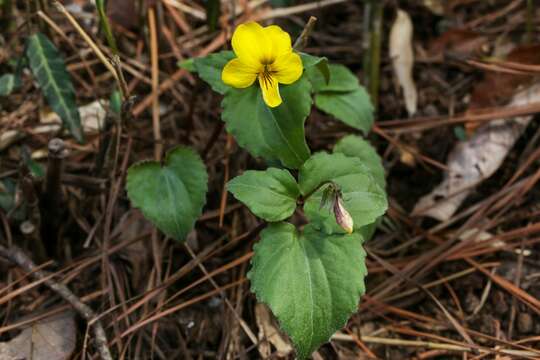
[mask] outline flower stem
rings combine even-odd
[[[317,20],[317,18],[313,16],[311,16],[305,26],[302,32],[298,38],[296,40],[293,47],[294,50],[299,51],[306,47],[308,39],[313,30],[314,27]]]
[[[304,203],[316,192],[324,186],[329,184],[333,184],[336,186],[337,186],[333,181],[329,180],[327,181],[325,181],[320,184],[315,188],[304,196],[302,198],[302,203]]]

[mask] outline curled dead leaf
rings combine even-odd
[[[390,34],[390,55],[392,62],[395,75],[402,89],[406,108],[409,116],[415,115],[417,108],[417,93],[416,86],[414,82],[412,74],[414,62],[414,54],[412,45],[413,33],[413,25],[409,16],[405,11],[398,9],[396,19],[392,26]]]

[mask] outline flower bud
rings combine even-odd
[[[340,197],[338,197],[334,203],[333,209],[336,221],[338,225],[342,228],[349,234],[353,233],[353,228],[354,224],[351,216],[344,206],[344,205]]]

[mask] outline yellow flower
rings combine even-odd
[[[264,100],[269,107],[278,107],[282,102],[279,90],[278,83],[285,84],[290,84],[299,79],[302,74],[303,68],[300,56],[292,50],[290,35],[275,25],[263,27],[253,21],[237,26],[232,38],[232,46],[237,58],[233,59],[226,64],[222,72],[222,79],[225,84],[237,88],[246,88],[252,85],[258,77]]]

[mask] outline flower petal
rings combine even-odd
[[[262,27],[257,22],[250,22],[239,25],[233,33],[232,42],[232,46],[235,53],[239,59],[247,65],[254,67],[260,67],[262,64],[271,62],[272,58],[272,45]]]
[[[292,51],[291,39],[289,34],[276,25],[272,25],[264,28],[263,30],[270,42],[272,46],[272,61],[280,57],[291,53]]]
[[[227,63],[223,69],[222,74],[222,81],[226,84],[233,87],[238,88],[245,88],[251,86],[255,80],[257,76],[257,69],[243,63],[240,59],[236,58],[231,60]]]
[[[279,106],[282,102],[281,95],[280,97],[278,82],[276,78],[270,75],[264,76],[262,73],[259,77],[259,83],[262,91],[263,99],[268,106],[273,108]]]
[[[279,83],[290,84],[298,80],[302,76],[303,68],[302,61],[300,57],[297,53],[291,52],[291,53],[278,57],[275,61],[270,67],[274,77],[278,80]]]

